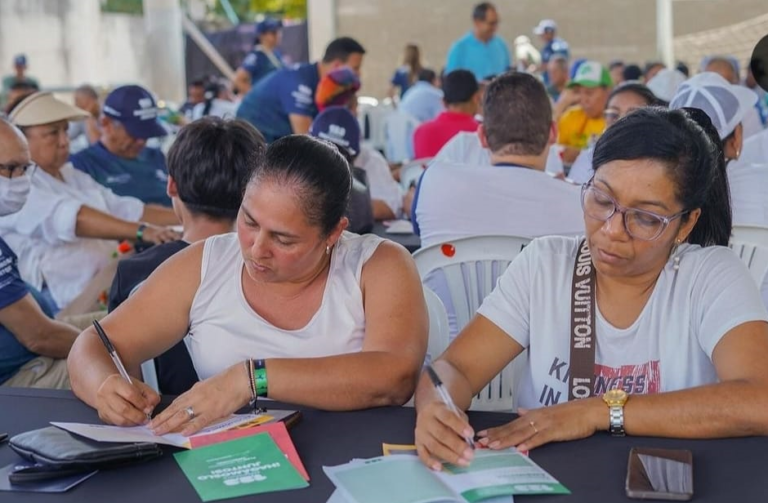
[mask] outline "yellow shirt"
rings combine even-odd
[[[579,149],[583,149],[587,147],[597,139],[601,135],[605,128],[605,122],[604,118],[594,119],[587,117],[583,109],[579,106],[575,106],[570,108],[563,114],[558,122],[558,144]]]

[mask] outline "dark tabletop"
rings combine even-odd
[[[383,238],[394,241],[405,247],[408,251],[412,253],[421,247],[420,237],[415,234],[387,234],[386,231],[387,227],[381,222],[376,222],[371,233],[375,234]]]
[[[515,502],[566,502],[605,503],[631,501],[624,494],[624,483],[628,454],[631,446],[691,449],[694,461],[694,502],[747,503],[768,501],[768,438],[754,438],[699,441],[631,437],[614,439],[604,433],[585,440],[545,446],[531,452],[531,458],[573,491],[570,496],[544,496],[516,497]],[[321,467],[345,463],[352,459],[380,456],[382,442],[408,444],[413,443],[414,409],[393,407],[357,412],[336,413],[305,410],[302,422],[291,430],[291,436],[311,478],[310,488],[247,497],[226,501],[236,501],[324,503],[333,491],[333,486],[323,472]],[[164,447],[165,455],[158,460],[112,471],[103,471],[66,493],[55,495],[0,492],[0,502],[108,502],[112,503],[199,502],[199,498],[170,454],[177,449]],[[0,432],[15,434],[46,426],[49,421],[80,422],[99,422],[96,413],[68,392],[59,391],[0,388]],[[472,412],[469,418],[476,429],[498,425],[510,420],[509,414]],[[0,446],[0,468],[18,459],[6,443]]]

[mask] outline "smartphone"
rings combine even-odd
[[[646,448],[634,448],[630,450],[625,487],[627,496],[631,498],[682,501],[690,500],[693,496],[693,464],[692,453],[688,450],[681,450]]]

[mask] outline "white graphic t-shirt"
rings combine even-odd
[[[679,248],[680,268],[675,272],[671,262],[664,268],[646,305],[634,323],[626,329],[616,329],[602,317],[598,304],[595,329],[597,334],[594,394],[599,395],[610,389],[620,388],[632,394],[645,394],[678,390],[716,382],[717,375],[711,359],[715,346],[728,331],[743,323],[757,320],[768,321],[768,316],[756,286],[745,266],[729,248],[682,244]],[[575,257],[581,238],[546,237],[536,239],[516,257],[478,311],[529,350],[529,361],[516,391],[520,407],[533,408],[566,402],[570,352],[570,298]]]

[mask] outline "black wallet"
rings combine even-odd
[[[99,442],[73,434],[64,430],[52,426],[19,434],[10,439],[10,447],[23,458],[37,464],[28,476],[37,480],[47,477],[55,478],[76,473],[117,467],[156,458],[163,454],[156,443],[115,443]],[[26,477],[23,470],[17,474],[17,482],[23,482]]]

